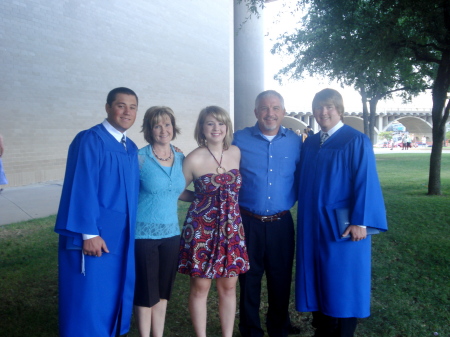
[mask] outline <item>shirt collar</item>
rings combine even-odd
[[[257,122],[256,123],[252,131],[252,135],[254,136],[259,135],[265,139],[267,139],[261,131]],[[274,136],[286,136],[287,129],[281,125],[279,129],[277,134]]]
[[[123,134],[116,129],[105,119],[102,124],[111,135],[119,142],[121,142],[123,136],[125,136],[125,141],[126,139],[126,130]]]
[[[327,133],[330,137],[344,125],[342,121],[339,121],[335,126],[328,131],[327,132]],[[324,133],[322,130],[320,132],[321,134]]]

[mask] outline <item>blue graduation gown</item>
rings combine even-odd
[[[376,169],[375,159],[371,143],[365,135],[345,124],[337,131],[320,147],[320,137],[319,133],[307,138],[301,152],[298,215],[296,281],[296,309],[303,312],[320,311],[329,316],[341,318],[350,317],[364,318],[370,315],[371,265],[371,237],[355,242],[336,239],[337,229],[329,210],[335,207],[349,207],[351,224],[373,227],[383,231],[387,230],[385,207]]]
[[[117,327],[120,326],[120,335],[129,331],[133,302],[135,273],[134,260],[134,237],[139,181],[139,171],[137,157],[137,146],[127,138],[127,150],[100,124],[88,130],[80,132],[75,138],[69,148],[65,178],[55,229],[60,236],[58,260],[59,264],[59,322],[60,336],[67,337],[115,336]],[[105,241],[110,253],[105,253],[100,257],[85,256],[85,275],[81,274],[82,255],[81,251],[83,234],[99,234]]]

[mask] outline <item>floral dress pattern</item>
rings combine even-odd
[[[195,198],[188,211],[181,236],[178,270],[180,273],[187,274],[193,277],[209,278],[232,277],[249,271],[249,263],[245,240],[244,230],[238,204],[238,196],[242,180],[239,170],[235,169],[221,174],[206,174],[194,180]]]

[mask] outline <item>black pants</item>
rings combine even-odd
[[[320,312],[313,312],[313,320],[312,324],[316,331],[314,337],[353,337],[356,329],[357,323],[357,318],[352,317],[350,318],[337,318],[325,315]]]
[[[240,318],[239,327],[242,337],[261,337],[265,334],[261,326],[259,313],[261,292],[261,286],[262,276],[266,273],[268,297],[268,309],[266,323],[269,336],[274,337],[285,337],[288,333],[289,318],[288,311],[292,274],[292,270],[295,245],[293,220],[290,211],[279,220],[272,222],[263,222],[247,215],[242,215],[250,264],[250,270],[246,273],[239,276],[240,290]]]

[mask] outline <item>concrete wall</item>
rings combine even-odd
[[[228,0],[191,0],[187,1],[143,0],[124,1],[114,0],[1,0],[0,5],[0,58],[2,62],[0,89],[0,133],[4,135],[5,149],[3,160],[10,187],[63,178],[68,145],[78,132],[102,121],[105,116],[104,105],[108,91],[114,87],[125,86],[135,90],[140,100],[137,121],[127,134],[141,147],[146,144],[139,130],[147,107],[154,105],[168,105],[175,111],[182,133],[173,143],[188,153],[196,147],[192,134],[198,113],[206,105],[219,105],[230,111],[233,106],[233,2]]]

